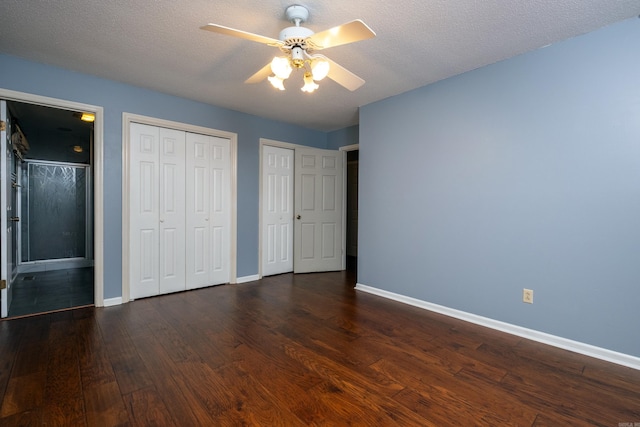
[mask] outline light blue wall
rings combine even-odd
[[[359,142],[359,125],[355,125],[328,133],[327,144],[327,149],[337,150],[341,147],[360,143]]]
[[[632,19],[570,40],[363,107],[360,113],[359,283],[368,285],[482,316],[640,357],[640,112],[640,20]],[[523,287],[535,290],[533,306],[521,302]]]
[[[105,298],[121,297],[122,199],[122,113],[127,112],[238,133],[238,254],[237,275],[241,277],[258,274],[258,215],[259,169],[259,138],[266,138],[322,148],[327,144],[328,134],[233,111],[95,77],[22,60],[11,56],[0,55],[0,88],[100,106],[104,108],[105,117],[104,130],[104,197],[105,239],[104,243],[105,263]]]

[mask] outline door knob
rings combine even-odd
[[[299,213],[296,217],[296,219],[300,220],[301,219],[301,215]]]
[[[18,217],[10,217],[10,220],[15,222],[19,222],[20,220],[20,218]]]
[[[12,188],[18,188],[22,186],[16,183],[17,182],[12,182]]]

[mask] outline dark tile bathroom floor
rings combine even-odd
[[[88,268],[70,269],[27,273],[19,274],[13,284],[12,301],[9,310],[9,317],[13,317],[52,311],[74,307],[94,304],[94,292],[93,267]]]

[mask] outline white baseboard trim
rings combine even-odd
[[[259,280],[260,278],[260,276],[256,274],[257,275],[254,275],[239,277],[236,279],[236,283],[238,284],[250,282]]]
[[[458,310],[406,296],[380,289],[357,283],[355,289],[441,314],[486,327],[560,348],[613,363],[640,370],[640,357],[617,352],[545,333]]]
[[[114,306],[117,305],[121,305],[122,303],[122,297],[118,297],[114,298],[104,299],[103,304],[104,307]]]

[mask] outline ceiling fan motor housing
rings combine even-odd
[[[303,6],[294,4],[288,7],[285,11],[286,18],[291,22],[295,24],[295,26],[284,28],[279,35],[279,40],[283,41],[288,46],[303,46],[305,39],[314,34],[312,30],[300,26],[300,24],[308,21],[309,13],[308,9]]]
[[[279,35],[279,39],[287,44],[302,44],[304,40],[315,33],[311,30],[305,27],[291,26],[293,27],[288,27],[282,30]],[[288,42],[291,40],[295,41],[292,43]],[[294,42],[299,40],[299,43]]]

